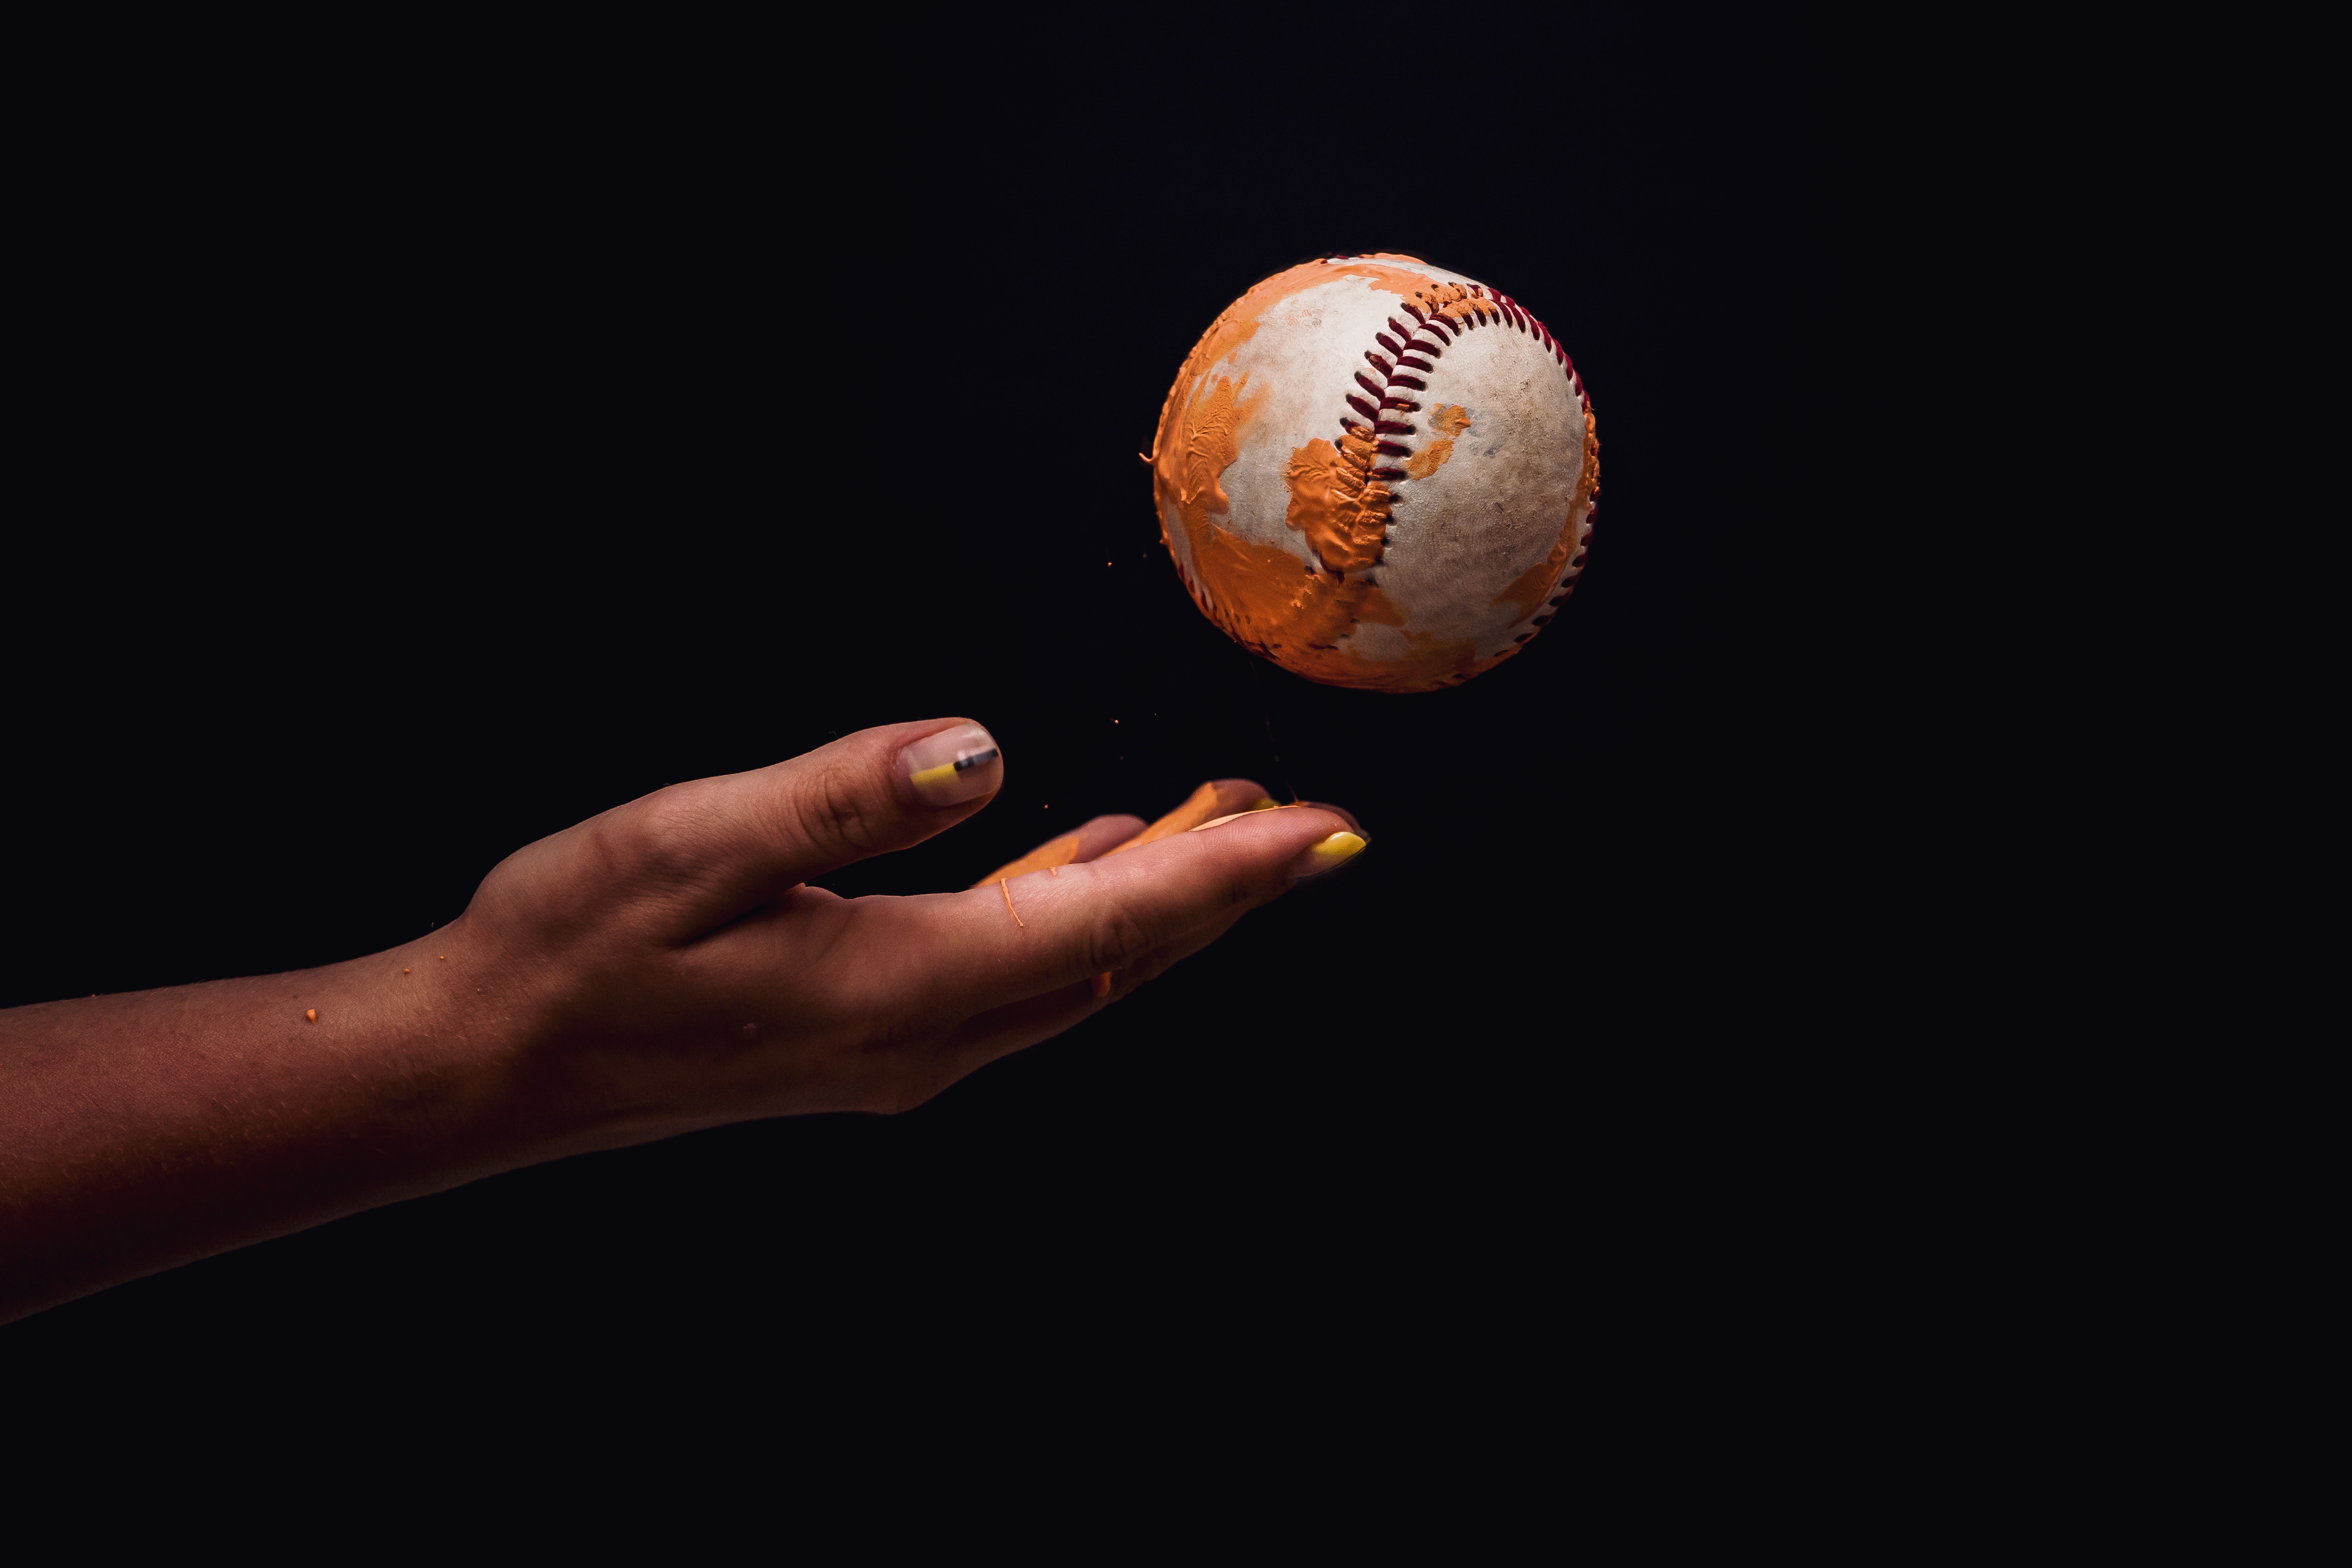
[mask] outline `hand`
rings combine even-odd
[[[0,1321],[143,1273],[530,1163],[739,1120],[817,1110],[898,1110],[920,1102],[984,1063],[1058,1033],[1221,936],[1244,913],[1364,847],[1352,821],[1333,807],[1274,807],[1248,780],[1217,780],[1148,830],[1135,816],[1100,816],[964,892],[844,900],[807,881],[868,856],[913,846],[980,811],[1001,785],[1004,763],[984,730],[955,720],[876,728],[761,771],[671,786],[522,849],[492,870],[460,919],[420,942],[316,970],[39,1005],[0,1016]]]
[[[538,1053],[581,1131],[628,1142],[684,1127],[808,1110],[903,1110],[992,1059],[1047,1038],[1118,1000],[1222,935],[1243,915],[1362,847],[1352,819],[1326,807],[1249,811],[1264,793],[1249,780],[1217,781],[1150,834],[1136,816],[1100,816],[967,892],[844,900],[806,882],[852,862],[917,844],[977,813],[1000,787],[1004,763],[979,726],[942,721],[874,728],[763,771],[672,786],[527,847],[494,869],[439,950],[494,973],[540,1016]],[[956,773],[954,753],[982,760]]]

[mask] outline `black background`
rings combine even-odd
[[[1842,1047],[1877,950],[1837,890],[1857,858],[1823,821],[1883,782],[1837,602],[1868,542],[1838,519],[1890,499],[1853,448],[1890,391],[1865,379],[1823,392],[1834,319],[1887,241],[1821,216],[1870,128],[1829,127],[1767,33],[1579,12],[1511,33],[1400,11],[1223,44],[1151,30],[1024,47],[991,28],[925,36],[891,58],[794,41],[502,50],[388,84],[355,57],[142,119],[102,99],[51,128],[54,364],[6,600],[14,709],[5,1004],[320,964],[407,940],[457,914],[488,868],[520,845],[670,781],[762,765],[869,723],[958,713],[989,724],[1010,759],[1003,796],[947,837],[830,879],[845,894],[951,888],[1097,811],[1164,812],[1203,778],[1235,773],[1356,811],[1374,849],[1105,1016],[903,1116],[761,1122],[509,1174],[121,1287],[8,1331],[23,1363],[69,1369],[145,1346],[292,1377],[414,1349],[713,1357],[724,1365],[954,1362],[1110,1329],[1152,1366],[1204,1366],[1245,1342],[1304,1384],[1351,1384],[1369,1355],[1405,1381],[1561,1391],[1600,1346],[1669,1325],[1715,1343],[1724,1301],[1769,1289],[1858,1066]],[[1141,464],[1170,376],[1209,320],[1258,278],[1318,253],[1412,252],[1512,292],[1569,347],[1595,400],[1605,491],[1590,571],[1565,613],[1519,657],[1459,691],[1396,698],[1321,689],[1249,659],[1193,610],[1160,549]]]

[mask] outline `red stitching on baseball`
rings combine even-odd
[[[1346,404],[1373,421],[1370,433],[1374,437],[1417,434],[1416,427],[1405,420],[1381,417],[1381,410],[1419,411],[1420,402],[1396,395],[1397,387],[1426,392],[1427,383],[1407,370],[1433,374],[1433,361],[1460,335],[1481,325],[1508,324],[1534,339],[1561,367],[1573,396],[1589,414],[1590,400],[1567,351],[1533,313],[1487,285],[1436,285],[1441,293],[1449,287],[1462,289],[1447,304],[1431,311],[1411,300],[1400,306],[1418,325],[1411,331],[1391,316],[1385,323],[1397,336],[1375,331],[1375,340],[1386,355],[1367,349],[1363,358],[1383,376],[1385,386],[1359,371],[1352,379],[1376,401],[1345,393]],[[1558,607],[1566,602],[1585,563],[1600,500],[1598,485],[1589,493],[1577,549],[1557,582],[1546,613],[1532,617],[1528,627],[1493,658],[1497,661],[1513,654],[1553,619]],[[1410,477],[1402,467],[1384,464],[1361,469],[1365,479],[1391,485]],[[1373,454],[1410,458],[1412,449],[1393,440],[1375,439]],[[1407,499],[1391,489],[1382,515],[1382,540],[1374,559],[1384,560],[1387,510]],[[1341,416],[1341,426],[1351,435],[1363,429],[1356,420]],[[1347,443],[1335,438],[1334,448],[1347,458]],[[1469,678],[1458,675],[1445,678],[1457,684]],[[1324,259],[1340,262],[1353,258],[1333,256]]]

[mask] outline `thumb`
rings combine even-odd
[[[1004,769],[998,743],[982,726],[961,719],[942,719],[871,728],[767,768],[671,786],[609,815],[615,859],[646,873],[646,881],[680,892],[688,933],[732,918],[786,888],[872,856],[911,847],[979,812],[1001,787]]]

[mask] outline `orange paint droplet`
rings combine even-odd
[[[316,1008],[306,1010],[306,1023],[316,1024],[318,1016]]]

